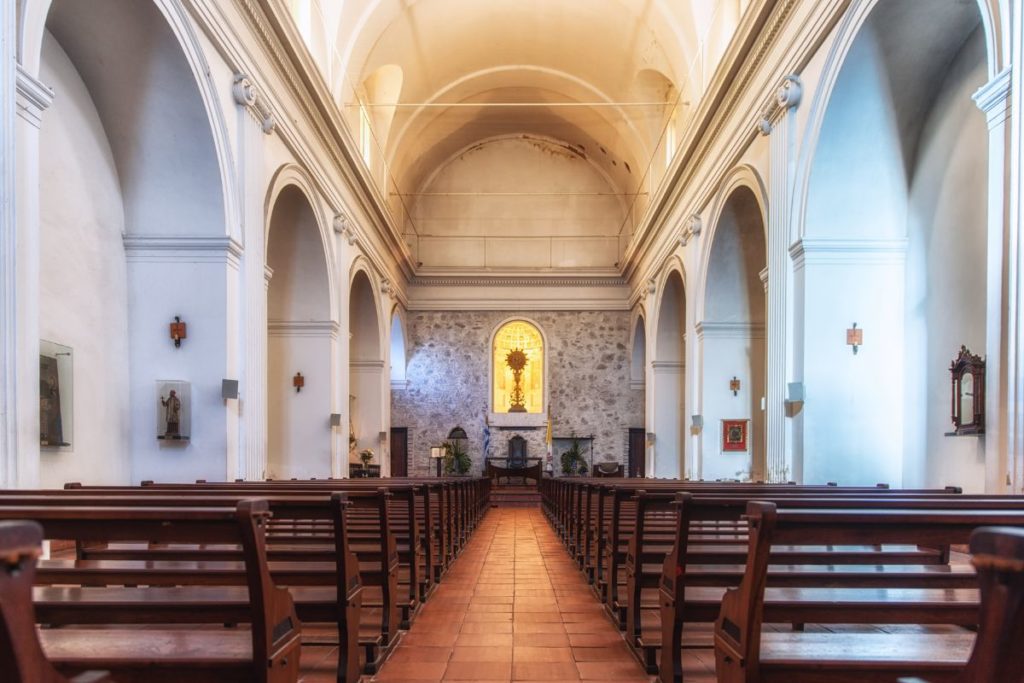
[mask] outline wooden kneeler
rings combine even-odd
[[[42,529],[37,523],[29,521],[0,522],[0,668],[5,680],[14,683],[108,683],[112,680],[107,672],[84,672],[72,678],[61,675],[47,659],[38,640],[32,598],[32,591],[36,562],[41,553]]]

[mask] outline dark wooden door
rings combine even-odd
[[[408,477],[408,428],[392,427],[390,431],[390,455],[391,477]]]
[[[645,458],[646,436],[645,429],[641,428],[629,428],[629,435],[628,462],[628,477],[645,477]]]

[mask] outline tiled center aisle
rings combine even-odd
[[[653,681],[635,660],[537,508],[496,508],[489,511],[467,547],[425,606],[374,681],[552,681],[611,680],[628,683]]]

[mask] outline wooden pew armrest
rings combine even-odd
[[[69,679],[67,683],[113,683],[114,679],[110,676],[109,672],[103,671],[88,671],[77,675]]]

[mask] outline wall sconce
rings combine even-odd
[[[293,385],[295,388],[297,393],[301,392],[301,389],[304,387],[305,379],[301,373],[302,372],[297,372],[293,379]]]
[[[180,348],[182,339],[187,338],[187,324],[180,319],[180,316],[175,316],[173,321],[169,326],[170,336],[173,341],[176,348]]]
[[[655,432],[646,432],[646,440],[647,446],[653,446],[655,443]]]
[[[784,400],[785,413],[787,417],[794,417],[801,411],[804,404],[805,396],[804,386],[802,382],[793,382],[787,384],[788,392],[788,398]]]
[[[739,391],[741,387],[741,382],[735,375],[730,381],[729,388],[732,392],[734,396],[737,396]]]
[[[857,329],[857,322],[853,322],[852,327],[846,330],[847,345],[851,346],[854,356],[858,353],[859,346],[863,345],[863,329]]]
[[[691,415],[691,422],[690,433],[695,436],[700,434],[703,426],[703,415]]]

